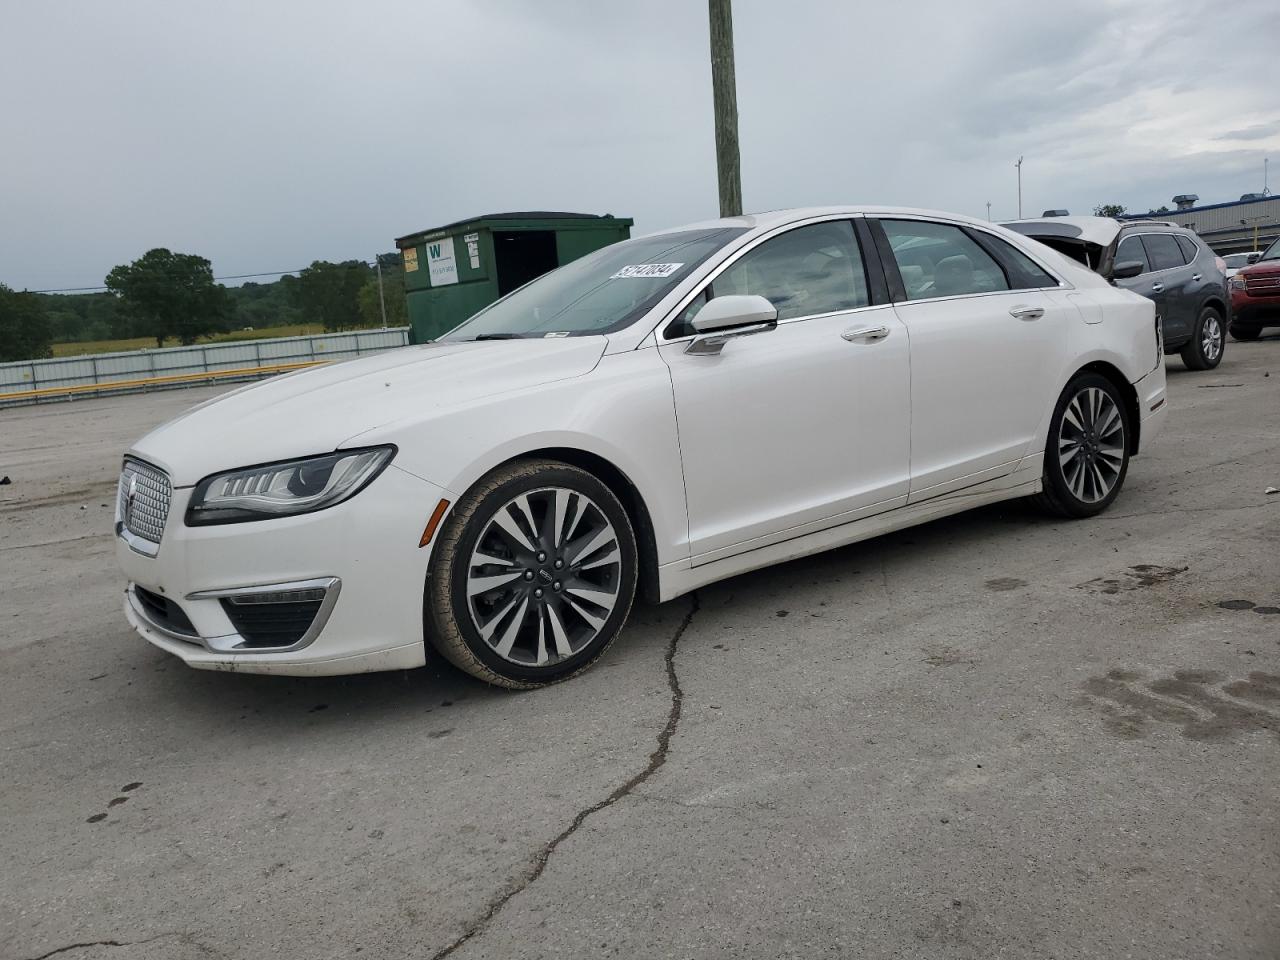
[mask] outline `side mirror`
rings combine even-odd
[[[1252,252],[1247,255],[1247,263],[1251,265],[1259,261],[1261,257],[1261,252]]]
[[[693,318],[692,325],[697,332],[704,333],[763,323],[775,323],[778,315],[777,310],[767,298],[757,295],[727,295],[711,299]]]
[[[1111,273],[1112,279],[1128,279],[1141,275],[1145,269],[1145,265],[1139,261],[1124,261],[1113,266]]]
[[[711,299],[692,319],[692,326],[699,335],[685,348],[688,354],[718,355],[728,340],[738,337],[760,333],[775,329],[777,325],[778,311],[766,298],[758,295],[728,295]]]

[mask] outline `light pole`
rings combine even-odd
[[[742,203],[738,123],[732,25],[731,0],[709,0],[710,45],[720,216],[725,217],[739,216],[742,212]]]
[[[991,213],[991,209],[992,203],[989,201],[986,202],[987,214],[987,218],[989,222],[992,220]]]
[[[1018,199],[1018,219],[1022,219],[1022,190],[1021,171],[1023,163],[1023,158],[1021,155],[1015,164],[1017,171]]]
[[[1259,224],[1267,219],[1264,215],[1256,217],[1252,217],[1240,220],[1241,225],[1247,228],[1251,223],[1253,226],[1253,252],[1258,252],[1259,236]]]
[[[375,255],[375,262],[377,274],[382,323],[384,330],[387,326],[387,319],[380,256]]]

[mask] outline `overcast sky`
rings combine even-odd
[[[717,215],[706,9],[704,0],[413,0],[409,2],[110,0],[6,0],[0,29],[0,283],[33,289],[99,285],[110,268],[158,246],[207,256],[217,276],[276,271],[392,250],[396,236],[481,213],[523,208],[630,215],[641,233]],[[734,0],[744,199],[748,211],[821,203],[891,202],[985,216],[987,200],[996,219],[1016,215],[1015,159],[1024,154],[1024,212],[1054,207],[1085,213],[1105,201],[1144,211],[1186,191],[1213,203],[1262,189],[1263,156],[1280,161],[1280,104],[1275,83],[1280,20],[1277,0],[1076,0],[1065,2]]]

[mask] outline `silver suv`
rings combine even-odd
[[[1210,370],[1222,362],[1230,301],[1222,262],[1193,232],[1170,222],[1146,220],[1122,222],[1105,217],[1067,217],[1008,222],[1003,226],[1040,241],[1090,267],[1119,286],[1154,300],[1160,317],[1166,353],[1179,353],[1188,369]]]

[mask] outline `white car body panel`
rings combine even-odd
[[[774,332],[731,340],[717,357],[688,354],[684,339],[664,344],[658,349],[671,371],[683,457],[691,547],[695,563],[707,562],[742,542],[841,513],[885,510],[906,503],[910,464],[910,361],[906,332],[888,305],[781,323]],[[880,325],[889,326],[889,335],[877,341],[843,340],[842,333]]]
[[[128,618],[145,638],[199,668],[294,674],[345,673],[422,665],[424,589],[435,543],[418,546],[428,519],[442,500],[452,505],[495,466],[533,453],[604,463],[621,476],[649,519],[656,592],[664,600],[725,577],[1039,489],[1048,426],[1056,398],[1076,371],[1091,364],[1113,367],[1136,392],[1144,448],[1167,416],[1164,368],[1156,346],[1153,304],[1021,235],[979,220],[902,208],[834,207],[759,214],[710,224],[748,227],[627,328],[601,336],[437,343],[302,372],[242,388],[189,411],[139,440],[128,453],[169,473],[174,497],[156,557],[144,556],[119,539],[116,553],[127,580],[181,603],[204,643],[166,636],[126,601]],[[689,355],[688,338],[666,341],[661,332],[673,314],[737,253],[769,235],[816,221],[863,216],[920,217],[986,231],[1015,246],[1062,281],[1061,287],[903,302],[780,322],[775,330],[730,340],[719,355]],[[217,472],[347,448],[395,445],[394,461],[365,489],[337,506],[304,515],[215,526],[188,527],[182,518],[196,482]],[[217,649],[232,629],[218,599],[187,599],[205,591],[316,579],[340,578],[341,592],[318,636],[304,648],[277,653]],[[889,333],[862,343],[841,335],[881,324]],[[1018,319],[1009,312],[1020,305],[1044,309],[1039,319]]]

